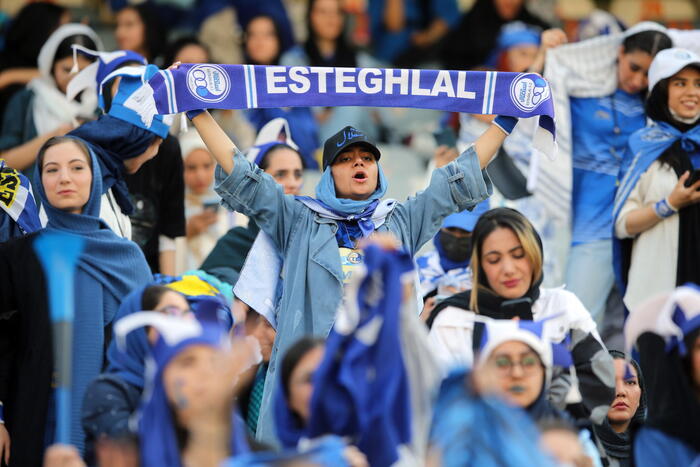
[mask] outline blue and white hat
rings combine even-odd
[[[444,220],[442,226],[444,228],[449,228],[454,227],[462,229],[469,232],[472,232],[480,216],[490,209],[489,201],[488,199],[476,205],[471,211],[466,210],[447,216]]]

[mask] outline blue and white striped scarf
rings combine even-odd
[[[155,116],[205,108],[238,109],[318,106],[322,107],[353,106],[423,108],[477,114],[497,114],[518,117],[539,117],[539,124],[534,140],[535,146],[547,155],[554,155],[554,112],[549,83],[537,74],[470,71],[421,70],[365,68],[293,67],[248,65],[185,64],[176,69],[161,71],[149,79],[140,90],[133,94],[125,105],[138,113],[147,127]]]

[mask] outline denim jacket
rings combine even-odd
[[[241,154],[237,152],[234,156],[234,170],[228,176],[221,167],[217,167],[215,188],[228,209],[242,213],[253,219],[261,229],[268,234],[284,257],[284,287],[277,314],[277,331],[267,375],[267,381],[276,381],[281,358],[294,342],[304,335],[327,336],[334,322],[336,311],[343,296],[343,276],[339,250],[335,235],[337,228],[336,221],[322,217],[289,195],[285,195],[281,186]],[[472,208],[492,193],[491,182],[486,172],[480,169],[479,159],[471,146],[455,161],[434,171],[429,186],[423,191],[396,206],[378,231],[393,233],[412,256],[437,233],[445,217],[453,213]],[[265,384],[257,437],[265,442],[277,444],[273,424],[273,391],[277,384]]]

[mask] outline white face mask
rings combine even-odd
[[[693,124],[697,122],[700,118],[700,113],[693,117],[685,118],[680,116],[675,112],[671,109],[669,107],[669,111],[673,118],[679,122],[686,124]]]

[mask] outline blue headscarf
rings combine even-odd
[[[316,199],[302,196],[295,197],[323,217],[327,217],[338,221],[339,227],[336,232],[336,236],[339,246],[354,248],[353,239],[366,237],[373,233],[379,225],[383,223],[386,216],[397,204],[392,200],[386,200],[382,203],[379,202],[386,192],[388,184],[381,167],[378,163],[378,187],[367,199],[359,201],[345,198],[338,198],[335,189],[335,184],[330,167],[327,167],[316,187]]]
[[[152,350],[154,369],[153,377],[149,379],[149,390],[140,410],[139,432],[142,464],[146,467],[155,466],[181,467],[181,458],[176,436],[174,421],[163,383],[163,373],[169,362],[178,354],[193,345],[205,345],[219,348],[226,339],[229,332],[212,316],[197,320],[201,328],[197,334],[169,343],[161,335]],[[245,423],[234,411],[231,415],[232,420],[230,448],[234,455],[247,453],[250,449],[247,443]]]
[[[95,155],[88,144],[90,161],[92,165],[92,180],[89,200],[79,215],[60,210],[50,205],[41,180],[41,167],[36,166],[34,183],[45,208],[48,219],[45,231],[59,231],[81,236],[84,240],[85,248],[79,259],[75,279],[75,311],[73,341],[73,360],[71,402],[71,443],[82,450],[84,443],[84,436],[80,420],[80,415],[84,393],[87,386],[100,372],[103,364],[104,350],[104,330],[112,321],[123,297],[139,286],[151,281],[152,275],[142,252],[135,243],[117,236],[99,217],[102,191],[102,175]]]
[[[371,208],[374,203],[375,207],[377,203],[385,195],[388,184],[380,164],[377,163],[378,173],[378,187],[367,199],[359,201],[345,198],[338,198],[336,193],[335,184],[330,167],[326,168],[321,178],[316,187],[316,198],[334,212],[344,217],[358,216],[371,214],[365,211]]]

